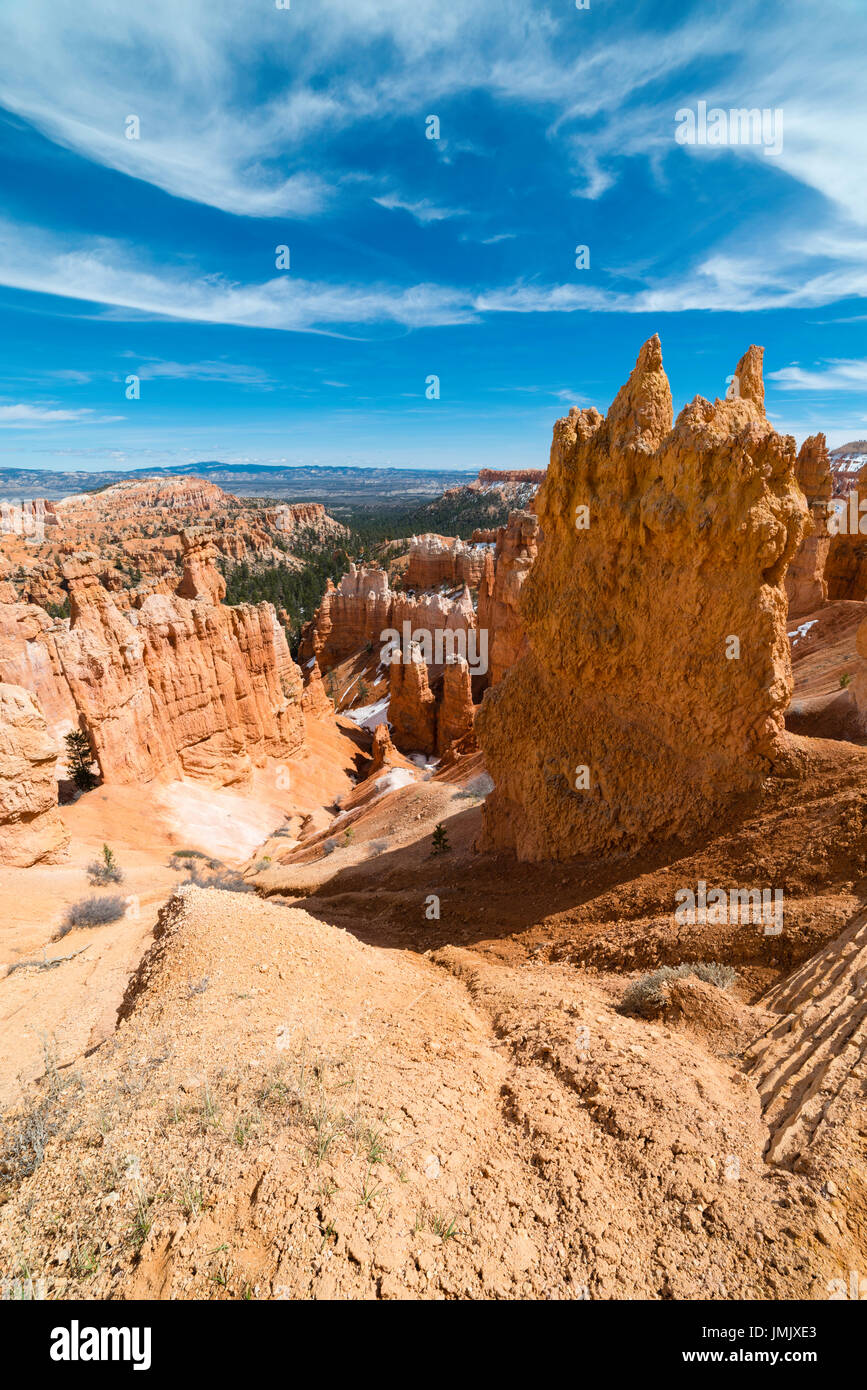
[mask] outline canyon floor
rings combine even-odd
[[[365,736],[347,722],[309,719],[306,748],[288,768],[264,767],[246,792],[203,792],[193,784],[96,790],[63,811],[73,841],[66,864],[3,871],[5,978],[0,979],[3,1122],[0,1266],[14,1278],[44,1279],[47,1297],[224,1299],[347,1298],[821,1299],[867,1257],[863,1084],[867,947],[867,746],[837,738],[791,735],[789,768],[696,844],[659,845],[643,856],[533,864],[476,852],[485,782],[479,754],[435,773],[418,767],[387,785],[365,782]],[[699,881],[785,885],[785,930],[777,936],[751,924],[672,926],[673,890]],[[124,920],[57,936],[66,905],[87,893],[86,866],[109,840],[124,871]],[[697,959],[731,965],[738,975],[726,991],[691,976],[667,984],[664,1010],[649,1018],[623,1012],[623,991],[641,972]],[[828,697],[849,649],[845,612],[808,659],[796,656],[796,709]],[[435,853],[434,826],[446,828],[447,849]]]

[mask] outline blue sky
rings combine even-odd
[[[832,445],[867,436],[867,92],[863,78],[867,9],[862,0],[708,3],[575,0],[295,0],[284,10],[272,0],[75,0],[4,0],[0,31],[0,466],[87,469],[224,461],[464,468],[545,466],[553,421],[574,403],[606,409],[648,335],[659,331],[677,409],[696,394],[717,396],[749,342],[764,344],[768,415],[799,438],[823,428]],[[769,155],[761,143],[679,144],[677,111],[708,108],[782,111],[782,150]],[[127,375],[141,377],[141,399],[125,399]],[[428,376],[440,377],[440,399],[425,399]],[[589,268],[576,269],[575,246],[589,246]],[[275,267],[277,246],[290,247],[289,270]],[[140,139],[127,139],[128,116],[138,116]],[[439,118],[439,139],[426,139],[429,115]]]

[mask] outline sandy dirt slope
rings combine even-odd
[[[853,699],[848,685],[860,660],[856,652],[855,637],[859,626],[867,616],[867,602],[839,600],[789,623],[795,690],[786,718],[786,725],[792,732],[822,737],[854,739],[863,745],[867,740],[858,736]]]
[[[543,962],[516,970],[451,945],[425,957],[368,946],[296,908],[235,894],[188,889],[162,913],[157,939],[127,992],[117,1033],[72,1073],[49,1075],[41,1087],[47,1158],[0,1207],[0,1256],[46,1277],[54,1296],[248,1298],[313,1297],[826,1297],[828,1281],[857,1256],[842,1201],[819,1193],[807,1178],[762,1163],[765,1135],[756,1090],[735,1066],[698,1045],[695,1033],[619,1015],[609,981]]]
[[[252,786],[242,791],[217,790],[192,781],[151,784],[147,788],[99,787],[61,810],[71,838],[69,859],[62,863],[27,870],[0,868],[0,893],[5,908],[0,937],[0,1103],[10,1102],[19,1092],[19,1079],[31,1080],[44,1070],[46,1056],[65,1067],[113,1030],[117,1008],[128,978],[137,966],[162,904],[189,872],[192,860],[172,857],[178,850],[193,850],[229,870],[245,862],[275,829],[282,832],[278,844],[292,843],[301,825],[329,824],[334,801],[351,790],[364,759],[354,739],[331,724],[309,718],[306,747],[292,759],[255,769]],[[69,907],[86,897],[123,896],[126,908],[121,920],[96,928],[77,928],[57,940]],[[86,870],[108,842],[125,874],[121,885],[91,887]],[[48,970],[44,965],[71,956]]]
[[[867,750],[836,739],[790,737],[783,772],[694,843],[658,844],[640,855],[534,864],[477,852],[485,771],[478,755],[381,793],[367,773],[366,736],[325,721],[311,721],[308,759],[289,768],[285,803],[275,795],[277,768],[263,769],[232,845],[203,798],[158,811],[138,793],[89,794],[69,809],[71,862],[5,879],[8,960],[85,951],[50,972],[24,966],[0,981],[0,1042],[25,1084],[7,1067],[0,1165],[0,1264],[47,1278],[49,1295],[124,1298],[817,1298],[867,1259],[863,1136],[864,1050],[862,993],[867,867]],[[138,919],[49,941],[65,905],[87,891],[84,867],[99,849],[107,828],[141,908]],[[675,890],[698,883],[782,887],[785,929],[770,937],[754,925],[676,924]],[[731,963],[738,977],[725,992],[690,976],[665,986],[664,1007],[647,1019],[622,1013],[623,990],[645,969],[701,960]],[[221,877],[245,892],[182,887],[174,851],[198,841]],[[249,853],[259,815],[270,837]],[[435,826],[446,832],[445,851],[434,852]]]

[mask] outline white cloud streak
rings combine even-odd
[[[407,330],[478,322],[485,315],[588,312],[665,313],[689,310],[747,311],[818,306],[846,296],[867,295],[867,263],[860,260],[815,273],[792,285],[789,267],[776,259],[745,261],[733,255],[715,254],[693,269],[630,291],[608,290],[578,281],[564,284],[515,283],[482,291],[431,282],[402,286],[385,282],[361,284],[305,280],[288,273],[260,283],[241,283],[213,273],[191,271],[187,265],[149,265],[143,251],[104,237],[70,246],[52,235],[0,221],[0,283],[12,288],[98,304],[115,320],[166,319],[300,332],[351,332],[388,324]],[[142,365],[142,375],[195,377],[265,384],[256,370],[218,362],[185,364],[153,362]]]
[[[0,405],[0,427],[13,428],[35,428],[54,425],[75,423],[92,424],[110,423],[123,418],[119,416],[96,416],[91,409],[59,409],[33,404],[20,403],[11,405]]]

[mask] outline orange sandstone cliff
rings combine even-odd
[[[19,686],[3,683],[0,687],[0,863],[26,868],[38,862],[54,862],[63,857],[69,838],[57,811],[57,789],[54,774],[57,746],[49,734],[44,716],[32,694]]]
[[[64,563],[72,617],[56,623],[34,605],[0,602],[0,675],[23,685],[37,697],[56,737],[78,724],[87,731],[103,779],[121,783],[184,775],[222,785],[244,780],[268,756],[288,756],[303,743],[302,682],[272,604],[223,606],[224,582],[213,564],[213,552],[206,538],[184,535],[184,573],[176,592],[151,592],[139,596],[137,609],[121,610],[88,559]]]

